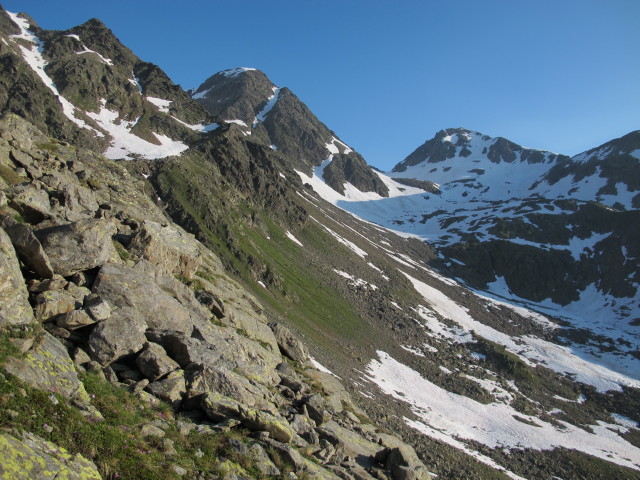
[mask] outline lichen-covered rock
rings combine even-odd
[[[281,361],[281,357],[264,348],[258,343],[237,334],[235,330],[228,328],[211,325],[206,331],[198,331],[204,339],[193,338],[181,332],[152,330],[147,333],[148,338],[153,342],[161,344],[170,356],[184,368],[191,364],[215,365],[235,370],[254,382],[266,385],[276,385],[280,379],[275,370],[275,366]]]
[[[394,480],[426,480],[432,478],[425,466],[418,457],[413,448],[408,445],[404,444],[393,448],[386,448],[376,455],[376,460],[392,473]]]
[[[66,349],[60,342],[47,332],[43,332],[41,337],[36,340],[30,350],[22,358],[9,357],[2,367],[8,372],[17,377],[32,387],[44,390],[56,392],[68,398],[75,399],[84,404],[89,404],[89,397],[83,385],[78,378],[74,363],[71,359]]]
[[[266,400],[269,395],[268,391],[265,387],[253,384],[244,377],[218,365],[202,365],[192,364],[185,373],[188,383],[188,394],[190,398],[197,398],[212,392],[218,393],[234,400],[247,407],[262,406],[266,405]]]
[[[98,295],[93,293],[84,298],[84,308],[87,313],[96,321],[103,321],[107,319],[111,316],[112,309],[108,302]]]
[[[178,370],[170,373],[164,379],[149,383],[146,388],[150,393],[162,400],[171,404],[175,411],[178,409],[183,398],[186,393],[186,385],[183,370]]]
[[[143,346],[146,341],[144,333],[147,327],[143,318],[133,309],[129,307],[124,307],[115,311],[108,320],[99,323],[92,332],[89,339],[89,349],[91,357],[95,359],[102,365],[107,365],[125,356],[138,352]]]
[[[308,356],[307,350],[303,343],[297,338],[293,334],[288,328],[278,323],[270,323],[269,325],[275,336],[279,347],[284,355],[293,360],[299,362],[303,362],[307,360]]]
[[[242,425],[251,430],[256,431],[265,431],[269,433],[271,437],[280,442],[285,443],[289,443],[293,438],[295,433],[288,423],[285,418],[279,415],[262,410],[258,410],[241,405],[239,415]]]
[[[65,329],[72,330],[86,326],[95,323],[95,320],[90,317],[85,311],[81,310],[73,310],[61,316],[56,319],[56,325]]]
[[[62,189],[62,198],[66,212],[66,215],[69,220],[79,220],[83,218],[92,218],[99,207],[94,194],[91,190],[81,185],[74,183],[66,184]]]
[[[9,205],[18,212],[28,221],[32,223],[38,223],[52,216],[49,196],[46,190],[39,188],[39,184],[35,183],[27,183],[29,184],[20,185],[13,187],[9,193]]]
[[[295,449],[289,445],[274,439],[268,438],[261,441],[268,447],[269,454],[274,461],[281,461],[292,466],[295,472],[300,472],[305,468],[306,462],[303,456]]]
[[[130,242],[129,247],[130,251],[137,255],[146,259],[158,266],[164,273],[179,275],[189,279],[192,278],[202,261],[199,254],[199,245],[193,236],[174,226],[144,220],[140,229],[135,233]]]
[[[25,325],[34,322],[33,311],[28,301],[28,293],[25,283],[15,251],[10,239],[4,230],[0,227],[0,326],[17,325]]]
[[[35,313],[36,319],[40,322],[45,322],[57,316],[68,313],[75,309],[76,305],[76,300],[67,290],[52,290],[50,291],[46,291],[37,295],[35,301]]]
[[[219,312],[216,316],[220,319],[219,314],[223,313],[222,321],[224,324],[243,331],[247,337],[266,345],[268,349],[275,353],[279,353],[278,344],[265,316],[261,313],[256,301],[247,293],[242,291],[242,287],[226,275],[220,261],[210,252],[205,250],[200,253],[207,269],[213,271],[215,275],[207,275],[207,279],[197,275],[197,280],[203,292],[212,296],[224,306],[224,312]]]
[[[304,415],[299,414],[295,414],[290,424],[291,426],[298,435],[302,435],[309,432],[312,432],[317,424],[308,417]]]
[[[78,454],[73,455],[64,449],[31,433],[23,433],[21,438],[17,438],[9,434],[0,434],[0,454],[2,458],[0,465],[0,478],[10,480],[98,480],[102,478],[95,464]]]
[[[221,459],[221,461],[217,463],[216,467],[216,471],[221,476],[217,478],[240,480],[248,480],[254,477],[245,469],[240,465],[227,459]]]
[[[116,226],[106,220],[100,219],[89,219],[58,226],[45,228],[35,232],[49,258],[55,272],[65,277],[81,271],[91,269],[103,265],[109,261],[117,259],[118,255],[113,244],[112,237],[117,231]]]
[[[160,344],[172,359],[176,361],[182,368],[187,368],[190,364],[217,365],[228,366],[232,368],[233,363],[222,360],[222,352],[215,349],[212,345],[179,331],[168,330],[151,329],[147,331],[147,338],[152,342]]]
[[[92,293],[97,294],[113,307],[118,308],[126,307],[135,312],[136,316],[143,319],[149,328],[159,328],[191,333],[193,326],[189,312],[180,302],[162,290],[151,277],[140,272],[133,268],[112,263],[106,263],[101,268],[92,288]],[[117,314],[113,311],[112,316]]]
[[[280,475],[280,471],[271,460],[263,448],[257,443],[250,445],[248,445],[239,440],[234,439],[230,439],[228,443],[230,450],[239,456],[250,460],[253,467],[259,471],[262,475],[273,476]]]
[[[171,372],[180,368],[179,364],[169,357],[163,347],[157,344],[148,342],[145,345],[143,350],[136,359],[136,364],[140,370],[146,377],[152,381],[154,381]]]
[[[342,426],[333,420],[330,421],[317,428],[316,431],[319,435],[321,439],[325,439],[334,445],[343,445],[345,449],[344,453],[349,456],[355,458],[360,458],[361,460],[368,459],[372,462],[378,452],[384,449],[381,446],[368,440],[357,433]]]
[[[212,421],[217,422],[221,421],[229,417],[238,417],[240,414],[240,402],[216,392],[208,392],[201,397],[200,406],[202,409]]]
[[[327,410],[325,402],[323,398],[319,395],[311,395],[305,399],[304,405],[307,411],[310,418],[319,426],[331,420],[331,414]]]

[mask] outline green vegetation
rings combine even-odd
[[[5,165],[0,165],[0,177],[9,185],[16,185],[25,182],[26,180],[25,178],[19,175],[11,168]]]
[[[242,200],[243,193],[228,188],[216,165],[192,153],[165,167],[158,176],[158,184],[163,196],[169,196],[169,211],[179,211],[179,224],[204,238],[205,242],[222,260],[226,268],[235,273],[260,301],[272,316],[285,318],[314,342],[331,351],[340,351],[341,341],[347,340],[352,342],[369,334],[368,325],[359,318],[353,307],[327,280],[327,272],[314,265],[309,258],[313,252],[324,254],[329,249],[347,249],[341,245],[337,247],[331,236],[313,222],[309,222],[300,233],[306,248],[294,247],[286,236],[282,224],[287,220],[266,216],[250,199]],[[258,280],[267,285],[267,290],[258,285]],[[206,273],[199,272],[199,276],[206,279]],[[345,259],[351,255],[344,251]]]
[[[114,240],[113,244],[120,258],[125,262],[132,259],[131,255],[123,245],[119,242]]]
[[[254,478],[263,478],[251,463],[251,459],[238,454],[230,445],[230,439],[242,441],[248,433],[242,429],[179,433],[171,407],[164,403],[152,406],[126,390],[108,383],[96,373],[85,373],[81,378],[94,406],[102,415],[102,419],[84,413],[66,398],[56,393],[34,389],[9,374],[0,374],[0,428],[16,433],[31,432],[75,454],[80,454],[94,462],[104,479],[116,478],[165,480],[181,478],[172,467],[177,465],[189,472],[187,478],[195,478],[196,471],[216,471],[225,459],[238,464]],[[0,334],[0,362],[7,357],[21,355],[10,338],[37,336],[36,330],[10,329]],[[165,433],[164,438],[144,435],[140,427],[150,424],[161,426]],[[166,439],[173,442],[175,453],[167,454]]]

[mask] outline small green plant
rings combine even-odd
[[[122,260],[126,262],[127,261],[132,260],[132,256],[120,242],[114,240],[113,243],[116,250],[119,256]]]

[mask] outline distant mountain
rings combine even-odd
[[[600,202],[610,206],[627,209],[640,207],[640,131],[634,132],[571,158],[567,156],[523,147],[501,137],[494,138],[474,131],[459,128],[442,130],[395,166],[390,175],[394,177],[406,177],[436,182],[451,195],[461,195],[467,200],[502,200],[512,197],[521,197],[538,195],[546,199],[559,198]]]
[[[486,200],[492,199],[503,200],[512,196],[523,196],[535,178],[540,176],[559,161],[568,160],[568,157],[544,151],[522,147],[502,137],[494,138],[469,130],[459,128],[442,130],[395,166],[390,175],[406,177],[432,181],[440,185],[442,190],[448,190],[452,194],[457,193],[468,200],[475,198]]]
[[[340,200],[335,203],[360,217],[392,229],[416,236],[434,245],[451,273],[475,287],[512,299],[536,303],[541,310],[573,317],[575,324],[583,324],[602,332],[615,327],[635,336],[640,312],[638,301],[640,294],[640,211],[635,207],[640,199],[640,132],[634,132],[572,158],[544,151],[524,148],[504,138],[495,138],[462,128],[442,130],[399,163],[388,175],[400,181],[431,181],[438,189],[383,199]]]
[[[237,123],[243,126],[245,134],[253,135],[282,154],[282,162],[289,168],[310,174],[314,167],[323,166],[324,178],[330,187],[340,193],[344,193],[346,182],[365,192],[374,192],[382,196],[388,196],[388,189],[360,155],[343,142],[317,118],[297,96],[286,87],[277,87],[260,71],[250,68],[237,68],[217,73],[191,92],[192,98],[196,100],[212,114],[222,117],[225,121]]]

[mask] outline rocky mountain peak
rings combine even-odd
[[[212,114],[217,115],[226,120],[240,120],[248,125],[252,124],[254,120],[273,92],[275,87],[264,73],[256,69],[240,67],[219,72],[210,77],[198,87],[190,92],[193,99],[197,101]]]
[[[452,143],[458,146],[464,145],[464,144],[469,142],[474,136],[484,136],[478,132],[473,131],[460,127],[457,128],[450,128],[441,130],[434,135],[434,139],[438,139],[443,142],[447,142]]]
[[[288,87],[276,87],[262,71],[241,67],[216,73],[196,89],[190,95],[212,114],[222,117],[225,121],[244,125],[244,135],[251,134],[253,138],[264,143],[281,154],[280,159],[283,167],[311,174],[313,169],[327,160],[333,160],[331,168],[323,170],[327,175],[324,179],[331,188],[340,193],[344,192],[346,182],[365,192],[375,192],[383,196],[388,195],[388,189],[361,156],[336,137]]]
[[[460,128],[440,130],[433,138],[427,141],[394,167],[392,172],[405,172],[408,168],[424,163],[434,164],[451,160],[458,162],[469,159],[466,163],[475,162],[486,160],[495,164],[503,162],[509,163],[522,162],[530,164],[539,163],[552,163],[563,157],[553,153],[540,150],[523,147],[503,137],[490,137],[479,132]]]

